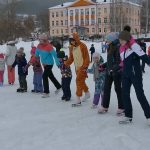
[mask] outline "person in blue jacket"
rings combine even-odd
[[[40,57],[42,65],[43,65],[44,69],[43,75],[43,79],[44,93],[42,97],[44,98],[49,97],[49,84],[48,79],[49,77],[52,83],[53,83],[56,88],[56,89],[55,93],[57,94],[60,90],[61,92],[61,86],[60,84],[55,77],[52,71],[52,70],[54,63],[54,59],[57,66],[59,66],[60,65],[59,60],[58,60],[56,51],[54,50],[52,45],[50,44],[48,40],[48,36],[46,34],[42,34],[39,36],[39,40],[40,42],[37,47],[35,55],[36,57]]]

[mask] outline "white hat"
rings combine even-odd
[[[100,53],[96,52],[94,54],[93,52],[92,58],[99,58],[100,60]]]

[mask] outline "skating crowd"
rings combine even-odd
[[[49,78],[56,88],[55,94],[57,94],[62,90],[63,94],[61,98],[64,101],[71,101],[71,91],[70,86],[72,78],[72,72],[70,66],[73,62],[74,63],[76,75],[76,102],[72,104],[72,107],[82,106],[83,102],[90,99],[90,94],[89,89],[85,81],[90,73],[93,75],[93,80],[95,84],[95,90],[91,108],[93,109],[98,108],[98,114],[106,114],[109,110],[110,98],[112,85],[114,82],[114,87],[117,97],[118,103],[118,107],[116,115],[123,116],[119,122],[121,124],[131,124],[133,117],[133,112],[131,100],[130,96],[131,86],[133,85],[138,100],[143,110],[149,126],[150,126],[150,106],[146,97],[144,93],[143,86],[143,76],[145,72],[145,63],[150,66],[150,46],[148,49],[148,56],[146,53],[146,44],[143,39],[139,41],[136,41],[130,32],[132,28],[128,25],[124,27],[124,30],[118,33],[114,32],[109,33],[106,38],[107,59],[105,63],[103,58],[100,54],[100,52],[95,52],[94,44],[92,44],[90,49],[91,57],[90,56],[86,45],[82,42],[80,40],[78,33],[74,32],[69,39],[69,56],[67,56],[62,48],[56,51],[55,50],[53,42],[50,43],[47,35],[43,33],[39,37],[39,43],[37,47],[32,43],[30,52],[31,56],[29,61],[27,62],[23,46],[17,50],[16,43],[15,41],[9,41],[7,44],[7,49],[5,54],[0,52],[0,86],[3,87],[5,66],[6,63],[8,75],[8,84],[13,85],[15,81],[15,68],[17,65],[18,71],[19,88],[16,91],[22,93],[27,92],[28,88],[26,78],[28,74],[28,68],[33,65],[33,70],[34,74],[33,79],[33,90],[30,91],[33,93],[41,93],[43,98],[48,98],[50,94],[49,85]],[[61,85],[56,79],[52,70],[54,63],[57,65],[60,70],[61,74]],[[89,67],[91,61],[92,65]],[[82,96],[84,92],[84,98]]]

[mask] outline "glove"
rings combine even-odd
[[[100,65],[99,67],[99,71],[102,72],[105,70],[103,66],[104,65]]]

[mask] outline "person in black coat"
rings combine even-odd
[[[123,102],[121,96],[121,78],[120,63],[119,42],[119,40],[117,40],[117,36],[116,33],[111,33],[107,35],[106,38],[108,44],[107,55],[107,62],[100,67],[102,67],[106,68],[106,75],[104,89],[104,93],[103,100],[101,105],[102,105],[98,112],[99,113],[104,113],[108,111],[109,106],[110,102],[110,97],[112,84],[114,81],[115,91],[117,95],[118,102],[118,106],[117,115],[120,115],[124,113],[124,109]]]
[[[90,49],[91,55],[91,61],[92,63],[92,58],[94,52],[95,54],[95,49],[94,44],[92,44]]]
[[[142,72],[140,65],[140,59],[141,59],[150,66],[150,59],[137,43],[134,41],[130,33],[126,31],[122,31],[119,36],[119,38],[121,45],[120,49],[122,49],[122,51],[120,51],[120,55],[123,62],[122,75],[122,98],[124,103],[125,113],[125,117],[118,123],[123,124],[127,124],[132,122],[133,115],[133,111],[132,106],[130,95],[131,88],[132,84],[134,88],[136,93],[137,98],[143,110],[148,122],[148,125],[150,125],[150,106],[144,93],[143,85]]]
[[[17,92],[27,92],[27,84],[26,77],[28,74],[28,72],[25,68],[27,64],[27,59],[26,61],[25,55],[23,51],[25,49],[21,48],[17,51],[16,59],[15,57],[15,61],[12,65],[12,69],[13,68],[17,65],[18,65],[18,70],[19,82],[20,86],[17,90]]]

